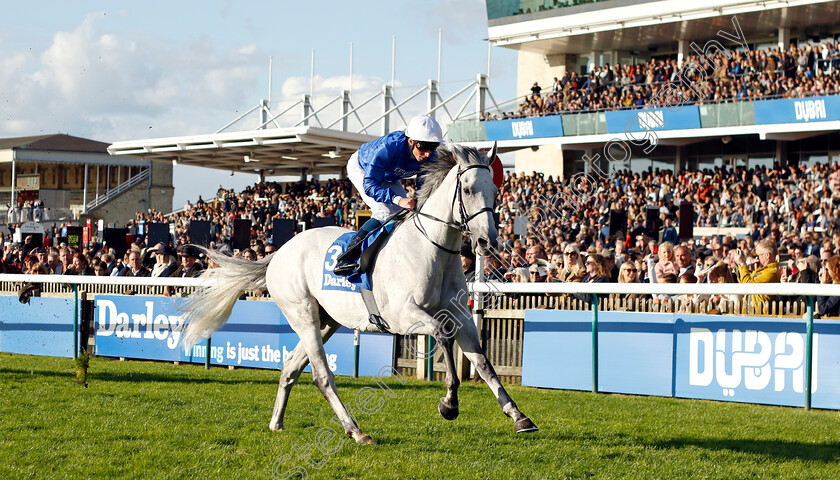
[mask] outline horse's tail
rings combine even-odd
[[[208,280],[207,286],[199,287],[188,299],[182,308],[184,321],[188,323],[181,344],[188,351],[203,338],[207,338],[227,321],[236,301],[247,291],[266,288],[266,273],[273,254],[255,262],[236,257],[230,257],[218,252],[201,248],[209,259],[218,265],[218,268],[207,268],[200,278]]]

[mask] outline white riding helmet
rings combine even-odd
[[[419,115],[411,119],[405,131],[407,137],[415,141],[441,143],[443,142],[442,130],[439,124],[434,118],[427,115]]]

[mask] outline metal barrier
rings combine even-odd
[[[593,377],[597,378],[597,354],[598,312],[603,311],[634,311],[644,313],[674,312],[803,318],[806,323],[806,373],[808,398],[805,407],[810,408],[810,361],[813,333],[815,296],[840,296],[840,285],[790,284],[691,284],[517,283],[508,284],[477,282],[469,285],[474,297],[473,313],[480,335],[482,345],[503,381],[519,384],[522,374],[523,322],[526,309],[591,310],[593,339]],[[16,295],[25,283],[40,283],[43,296],[73,297],[76,304],[99,294],[126,294],[161,295],[166,287],[178,287],[177,295],[185,295],[207,281],[200,278],[144,278],[35,275],[0,275],[0,295]],[[426,358],[433,349],[426,337],[406,336],[397,338],[395,366],[401,373],[429,379],[443,379],[444,371],[441,352],[434,352],[430,361]],[[804,296],[806,302],[768,302],[765,308],[756,309],[751,301],[743,301],[738,309],[730,302],[724,302],[720,309],[712,309],[704,302],[692,303],[671,299],[657,303],[651,298],[620,298],[609,294],[668,295],[687,295],[700,294]],[[587,301],[562,295],[587,294]],[[597,379],[592,389],[597,392]]]

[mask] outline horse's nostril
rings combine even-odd
[[[488,245],[488,240],[484,238],[479,238],[477,242],[480,246],[485,247]]]

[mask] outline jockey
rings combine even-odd
[[[399,179],[411,177],[420,173],[421,162],[436,158],[436,149],[443,140],[441,127],[434,118],[422,114],[411,119],[405,131],[392,132],[380,138],[362,145],[349,159],[347,169],[348,177],[356,188],[364,201],[370,208],[372,216],[358,231],[345,250],[338,258],[334,273],[338,275],[349,275],[355,272],[358,267],[356,261],[360,253],[362,244],[367,235],[380,226],[392,214],[402,208],[413,210],[416,206],[416,199],[408,198]]]

